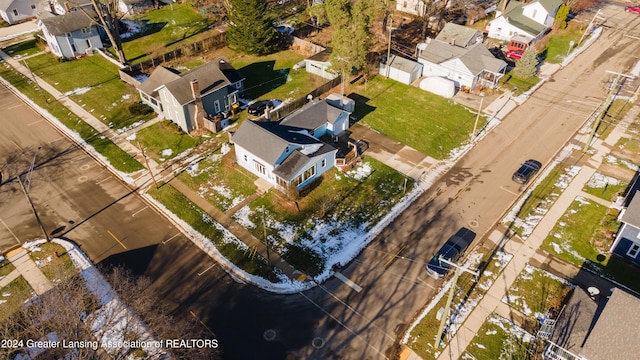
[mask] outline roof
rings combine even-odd
[[[618,288],[613,288],[610,297],[600,296],[600,303],[596,303],[585,291],[577,287],[558,320],[550,340],[573,354],[584,356],[590,360],[621,359],[634,359],[640,351],[640,344],[637,340],[638,336],[629,329],[635,329],[640,321],[640,312],[634,310],[640,308],[640,300]]]
[[[479,31],[471,28],[453,23],[446,23],[444,27],[436,37],[435,39],[443,42],[450,43],[455,39],[455,44],[460,44],[456,46],[462,45],[463,48],[465,46],[478,35]]]
[[[640,341],[638,341],[638,335],[636,330],[640,321],[640,312],[636,310],[640,309],[640,299],[639,299],[615,287],[610,297],[596,322],[583,347],[582,353],[590,360],[633,359],[637,357],[640,352]]]
[[[40,19],[43,25],[51,35],[60,35],[97,25],[97,14],[92,10],[87,10],[85,11],[73,11],[60,16],[44,17]]]
[[[233,142],[261,159],[270,165],[275,166],[277,161],[286,150],[291,143],[300,146],[320,145],[322,142],[307,134],[301,129],[288,126],[284,126],[277,122],[261,122],[246,120],[240,126],[233,136]]]
[[[193,79],[198,80],[201,96],[204,96],[225,86],[243,79],[242,75],[234,69],[232,65],[223,58],[218,58],[214,60],[196,68],[186,72],[180,73],[172,69],[160,66],[154,70],[150,77],[137,88],[151,96],[156,96],[158,88],[164,85],[167,89],[181,105],[194,101],[190,83]]]
[[[484,70],[490,71],[496,73],[500,72],[507,64],[503,61],[494,57],[482,43],[475,44],[467,48],[463,48],[440,41],[436,40],[430,42],[427,46],[425,50],[421,52],[419,57],[430,62],[438,64],[458,58],[469,70],[472,74],[477,75]]]
[[[171,82],[180,78],[180,73],[173,69],[162,66],[158,66],[146,80],[140,85],[138,87],[139,90],[154,97],[158,97],[158,88],[167,83]]]
[[[562,2],[561,0],[540,0],[528,2],[528,3],[511,0],[509,1],[505,10],[502,15],[509,23],[535,37],[548,28],[544,25],[537,22],[523,14],[523,6],[539,3],[546,11],[550,13],[556,10]],[[502,0],[497,5],[497,9],[501,9],[503,1],[508,1],[506,0]]]
[[[332,53],[332,48],[327,48],[322,51],[313,55],[305,60],[308,60],[322,62],[327,62],[331,61],[329,59]]]
[[[417,66],[421,66],[421,64],[415,61],[400,57],[396,55],[392,55],[391,58],[390,67],[407,73],[411,73],[416,67]]]
[[[333,151],[337,151],[337,149],[327,144],[323,144],[310,154],[305,154],[302,150],[297,149],[278,166],[274,169],[273,173],[283,179],[290,180],[298,173],[305,168],[307,163],[313,162],[313,158],[320,156]]]
[[[0,9],[6,10],[14,1],[18,1],[16,0],[0,0]]]
[[[633,196],[624,213],[621,218],[622,222],[632,225],[635,227],[640,228],[640,194],[639,196],[640,191],[636,191]]]
[[[309,130],[314,130],[327,123],[333,124],[336,121],[343,111],[342,110],[328,104],[325,100],[314,99],[302,107],[284,118],[280,124]]]

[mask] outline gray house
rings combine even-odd
[[[574,291],[570,299],[557,320],[543,354],[543,360],[599,360],[622,359],[636,359],[640,353],[640,342],[638,338],[637,328],[640,321],[640,300],[618,288],[613,288],[610,296],[600,295],[594,298],[578,287]]]
[[[638,256],[640,252],[640,192],[634,189],[630,195],[630,200],[625,208],[620,212],[619,219],[621,224],[611,249],[611,252],[640,265],[640,256]]]
[[[84,11],[72,11],[65,14],[57,16],[50,13],[43,14],[40,18],[38,24],[42,31],[44,37],[48,44],[50,51],[56,56],[69,59],[79,55],[82,55],[94,49],[103,48],[99,27],[97,25],[97,14],[91,10]]]
[[[178,124],[182,130],[188,133],[196,129],[207,127],[205,120],[224,116],[238,108],[238,97],[244,90],[244,78],[225,58],[218,58],[208,63],[189,71],[182,73],[172,69],[161,66],[155,69],[148,79],[141,84],[138,88],[142,101],[152,107],[158,113]]]
[[[327,101],[315,99],[293,113],[278,122],[264,122],[244,121],[231,138],[235,146],[236,162],[254,174],[281,189],[286,189],[291,186],[301,189],[330,169],[337,165],[337,157],[338,150],[332,143],[320,140],[320,138],[331,139],[347,130],[349,122],[349,112],[342,110],[331,105]]]
[[[0,17],[8,23],[11,24],[37,16],[41,12],[49,10],[49,6],[46,0],[0,0]]]

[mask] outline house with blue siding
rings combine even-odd
[[[62,58],[70,59],[104,47],[98,23],[98,15],[92,10],[87,10],[83,11],[72,11],[62,15],[54,15],[50,13],[42,14],[37,23],[42,30],[44,39],[45,39],[52,54]]]
[[[231,138],[235,146],[236,162],[243,167],[260,178],[264,179],[272,185],[284,190],[294,186],[299,190],[310,184],[324,173],[338,164],[339,160],[344,160],[337,158],[339,150],[332,141],[326,141],[321,139],[334,139],[338,136],[345,133],[349,125],[349,112],[334,106],[325,100],[314,99],[301,108],[279,121],[275,122],[261,122],[245,120]]]
[[[218,58],[208,63],[184,73],[162,66],[157,67],[148,78],[138,88],[142,102],[148,104],[159,114],[179,125],[182,130],[188,133],[206,126],[206,119],[212,119],[220,116],[225,117],[238,108],[238,98],[244,90],[244,78],[225,58]]]
[[[630,196],[632,196],[626,207],[620,212],[619,219],[621,224],[611,249],[611,252],[640,265],[640,192],[634,189]]]

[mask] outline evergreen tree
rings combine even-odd
[[[529,46],[524,52],[521,59],[516,62],[516,66],[514,70],[513,70],[515,75],[523,79],[529,78],[535,76],[537,69],[536,69],[538,62],[537,58],[537,54],[534,46]]]
[[[561,29],[565,29],[567,26],[567,18],[570,11],[570,6],[566,4],[561,4],[556,14],[555,18],[554,27]]]
[[[228,46],[236,50],[249,54],[263,55],[272,52],[274,49],[276,34],[267,15],[267,4],[266,0],[230,0],[229,5],[227,10],[229,15],[229,24],[227,32],[227,42]]]

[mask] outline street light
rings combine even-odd
[[[27,187],[25,188],[21,178],[21,174],[17,174],[18,181],[22,189],[33,212],[37,222],[43,234],[46,241],[48,242],[49,238],[47,233],[36,210],[34,205],[29,195],[28,190],[31,184],[31,176],[34,169],[37,153],[41,148],[39,146],[35,153],[31,164],[28,172],[27,173]]]

